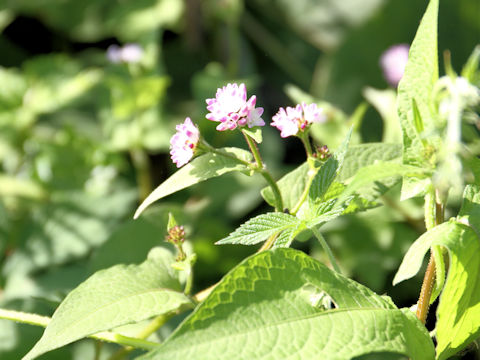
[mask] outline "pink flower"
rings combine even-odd
[[[247,102],[247,92],[244,83],[239,85],[235,84],[228,84],[222,88],[218,88],[216,94],[216,98],[206,99],[207,109],[211,112],[206,115],[206,118],[212,121],[220,122],[216,129],[220,131],[233,130],[239,126],[244,126],[246,125],[250,128],[254,126],[262,126],[266,125],[261,116],[263,113],[263,108],[255,108],[256,102],[256,97],[252,96]]]
[[[280,108],[276,115],[273,118],[271,125],[281,131],[281,136],[283,138],[297,134],[299,130],[304,131],[307,127],[313,123],[319,122],[317,123],[325,122],[326,118],[321,107],[319,109],[315,103],[307,105],[304,101],[302,104],[298,104],[295,108],[289,107],[285,108]]]
[[[380,60],[380,64],[383,70],[384,76],[387,81],[391,86],[396,87],[400,81],[402,77],[408,60],[409,46],[408,44],[399,44],[391,47],[384,52],[381,56]]]
[[[172,137],[170,141],[170,152],[172,160],[177,166],[179,168],[189,162],[193,155],[199,140],[200,135],[199,130],[193,123],[189,117],[187,117],[184,123],[176,126],[177,131]]]

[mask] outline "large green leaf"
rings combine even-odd
[[[127,324],[136,322],[177,309],[182,306],[187,306],[192,303],[181,291],[181,285],[176,272],[170,265],[176,260],[168,250],[161,248],[154,248],[150,253],[148,259],[140,265],[118,265],[108,269],[97,272],[71,292],[60,305],[55,312],[41,339],[24,358],[24,360],[32,359],[46,352],[57,348],[92,334]]]
[[[248,171],[248,167],[240,160],[249,161],[252,159],[250,152],[237,148],[223,148],[218,151],[224,152],[229,156],[224,156],[213,153],[208,153],[198,157],[180,169],[176,172],[160,185],[144,200],[135,213],[134,218],[136,218],[150,205],[154,202],[168,195],[208,179],[222,175],[229,172],[238,171]]]
[[[430,108],[432,91],[434,84],[438,78],[437,30],[438,0],[431,0],[418,29],[415,38],[412,43],[409,54],[409,59],[403,77],[399,84],[398,89],[397,107],[400,121],[403,133],[404,151],[404,163],[412,165],[422,166],[424,163],[423,155],[424,157],[423,147],[419,132],[415,124],[413,104],[415,102],[418,107],[421,119],[426,130],[432,129],[433,121],[432,113]]]
[[[172,336],[157,349],[145,355],[142,359],[277,359],[292,358],[315,359],[349,359],[369,352],[384,351],[405,354],[416,360],[434,358],[433,345],[426,330],[410,312],[396,309],[389,299],[379,296],[363,286],[338,274],[298,250],[280,248],[260,253],[247,259],[224,277],[207,299],[187,318]]]
[[[480,335],[480,283],[480,239],[472,228],[453,220],[435,227],[420,237],[409,249],[394,279],[395,284],[412,277],[420,270],[424,256],[431,246],[442,245],[448,249],[450,257],[448,277],[441,295],[437,313],[436,335],[437,339],[437,359],[445,359],[456,353],[467,346],[470,342]]]

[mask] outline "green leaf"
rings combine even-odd
[[[466,63],[462,69],[461,76],[465,78],[470,82],[473,83],[476,79],[476,74],[478,73],[480,60],[480,45],[477,45],[468,59]]]
[[[288,209],[292,209],[296,205],[302,194],[305,188],[308,177],[309,166],[306,162],[301,165],[281,178],[277,183],[282,196],[284,207]],[[266,187],[261,190],[261,194],[265,201],[272,206],[275,206],[275,198],[270,187]]]
[[[191,301],[181,292],[181,285],[178,279],[178,274],[172,269],[171,264],[175,261],[174,257],[167,249],[155,248],[150,253],[148,259],[140,265],[118,265],[108,269],[97,272],[71,292],[60,305],[55,312],[41,339],[23,359],[32,359],[44,353],[95,333],[147,319],[151,317],[172,311],[184,306],[191,305]]]
[[[480,185],[467,185],[464,191],[463,198],[463,202],[461,208],[459,212],[458,220],[465,223],[474,228],[477,233],[480,237]]]
[[[238,171],[247,171],[250,169],[242,161],[250,162],[252,158],[250,153],[245,150],[237,148],[224,148],[218,150],[227,154],[229,156],[223,156],[216,153],[209,153],[200,156],[184,166],[171,176],[153,191],[142,203],[135,212],[134,218],[136,218],[150,205],[154,202],[166,196],[208,179],[222,175],[229,172]]]
[[[293,227],[287,229],[282,232],[276,239],[273,244],[272,248],[279,248],[283,247],[288,248],[297,235],[301,233],[301,232],[305,230],[305,224],[302,222],[297,225]]]
[[[399,84],[398,89],[397,108],[403,133],[403,156],[404,163],[409,165],[424,166],[425,162],[422,141],[415,125],[415,113],[411,106],[414,100],[426,130],[431,130],[433,126],[433,118],[432,111],[430,107],[430,99],[434,84],[438,78],[437,29],[438,0],[431,0],[420,24],[410,49],[408,62],[406,66],[404,74]]]
[[[318,171],[314,178],[309,190],[308,198],[310,206],[313,209],[315,203],[322,200],[323,197],[341,170],[348,148],[353,129],[351,128],[340,146],[337,150],[322,166]]]
[[[300,220],[294,216],[286,213],[275,212],[271,213],[263,214],[251,219],[242,225],[227,237],[216,242],[217,245],[226,244],[232,244],[253,245],[265,240],[269,237],[289,228],[292,228],[300,224]]]
[[[416,240],[409,249],[393,281],[394,285],[415,275],[420,269],[426,252],[433,246],[440,245],[447,248],[450,256],[448,276],[444,289],[440,297],[440,301],[437,311],[436,335],[437,339],[437,356],[439,360],[446,359],[464,348],[480,334],[480,309],[478,305],[480,301],[480,239],[472,228],[456,221],[452,220],[435,227]]]
[[[388,161],[398,159],[400,159],[402,150],[402,146],[399,144],[373,143],[366,144],[356,145],[350,146],[345,156],[344,162],[341,171],[337,180],[344,182],[352,177],[363,167],[374,164],[377,161]]]
[[[389,299],[385,299],[363,286],[340,275],[298,250],[280,248],[256,254],[247,259],[226,275],[209,296],[159,348],[145,355],[142,359],[258,359],[262,358],[281,359],[289,358],[318,359],[327,358],[348,359],[371,352],[386,351],[405,354],[416,360],[430,360],[434,358],[433,345],[426,330],[411,312],[396,309]]]
[[[356,174],[340,196],[338,203],[339,204],[355,192],[359,190],[363,187],[377,181],[399,176],[426,176],[426,170],[415,166],[411,166],[392,162],[379,162],[362,168],[356,173]]]

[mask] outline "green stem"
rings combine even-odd
[[[313,157],[313,153],[311,145],[308,134],[308,132],[304,132],[300,131],[298,135],[298,136],[301,140],[305,148],[307,156],[307,160],[308,159]]]
[[[273,178],[270,174],[265,168],[257,146],[254,140],[247,133],[242,130],[242,133],[244,136],[256,163],[256,167],[252,170],[259,172],[264,178],[272,189],[275,199],[275,211],[279,212],[283,211],[283,202],[282,198],[281,193],[276,182],[275,182]]]
[[[130,346],[146,350],[151,350],[157,348],[160,344],[141,339],[124,336],[116,333],[105,331],[107,332],[100,332],[96,334],[87,336],[88,337],[102,341],[114,343],[125,346]],[[0,318],[22,323],[45,327],[51,322],[51,318],[34,314],[4,309],[0,309]]]
[[[308,177],[306,185],[302,194],[296,204],[290,212],[290,214],[294,215],[298,212],[300,208],[307,198],[311,185],[318,171],[319,170],[311,167],[308,173]]]
[[[329,259],[329,260],[333,267],[335,271],[341,274],[341,271],[339,266],[331,250],[323,236],[316,227],[315,227],[310,228],[310,229],[316,237],[320,243],[327,255]]]
[[[247,133],[242,130],[242,134],[243,134],[254,158],[258,168],[261,169],[263,168],[263,162],[260,155],[258,148],[254,140]]]

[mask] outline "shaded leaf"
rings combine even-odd
[[[57,348],[92,334],[127,324],[136,322],[177,309],[183,305],[190,305],[191,301],[181,291],[181,285],[178,279],[178,275],[170,265],[175,261],[174,257],[167,249],[156,248],[151,251],[147,260],[139,265],[118,265],[108,269],[97,272],[71,292],[60,305],[55,312],[42,337],[33,348],[23,359],[32,359],[46,352]]]

